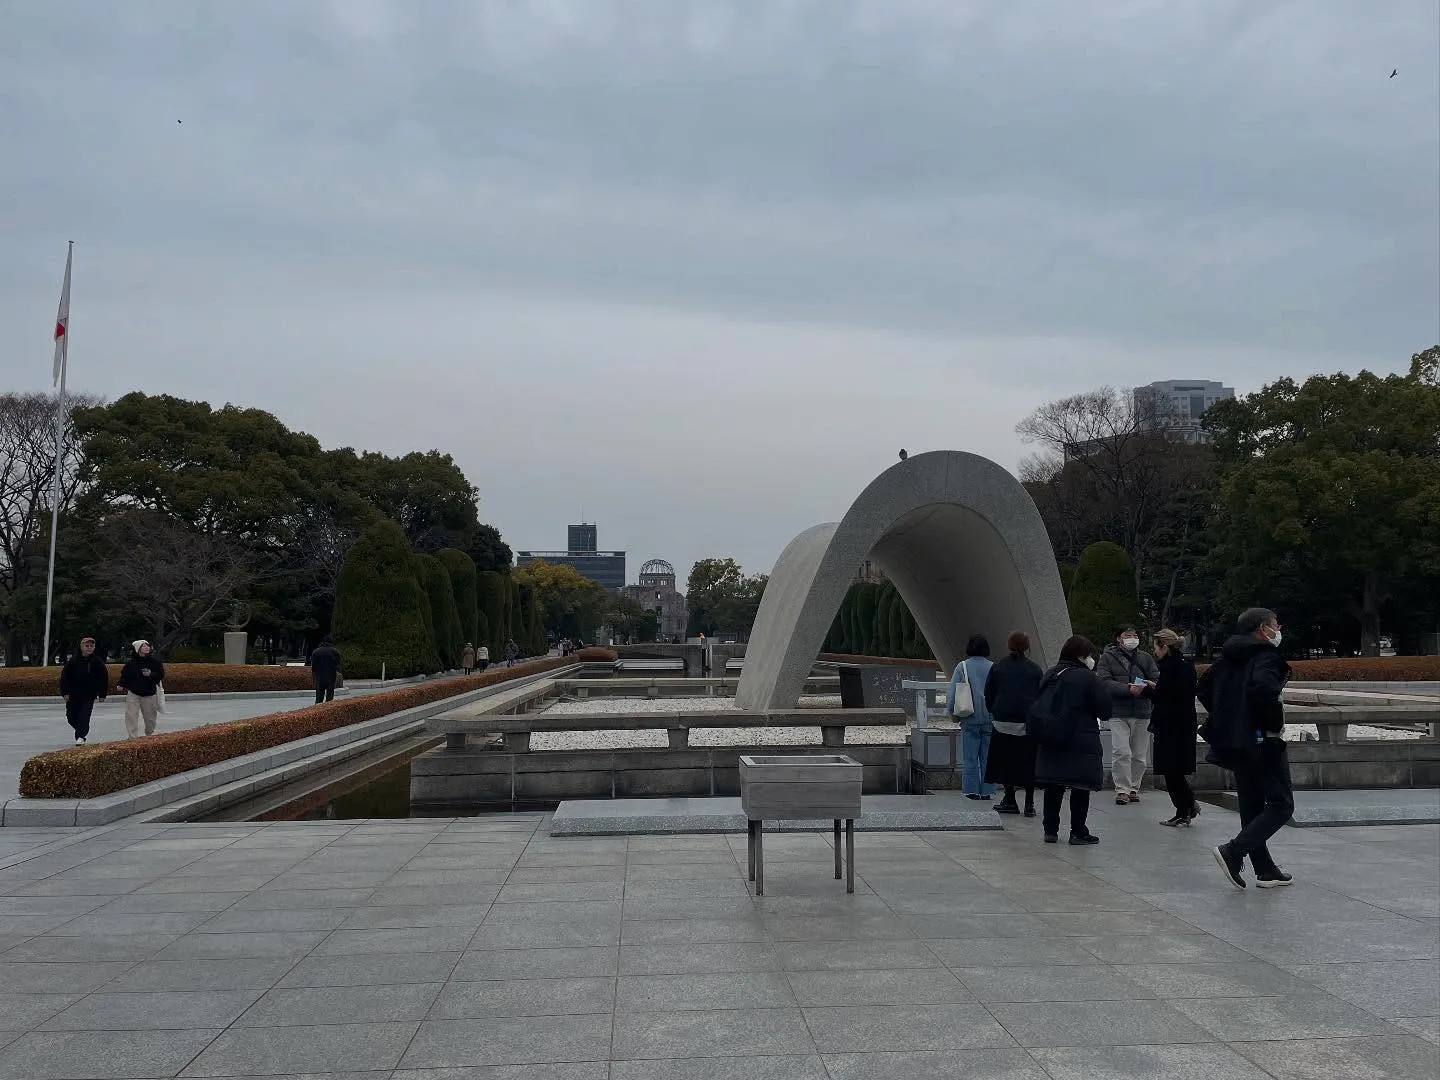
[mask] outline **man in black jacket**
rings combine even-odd
[[[317,704],[333,700],[342,655],[334,646],[330,637],[326,636],[311,654],[310,662],[316,693],[315,700]]]
[[[79,652],[71,657],[61,670],[59,688],[65,703],[66,718],[75,735],[75,745],[86,745],[94,703],[105,700],[108,692],[108,671],[101,657],[95,655],[96,645],[95,638],[87,636],[81,639]]]
[[[1260,889],[1288,885],[1293,879],[1272,860],[1266,842],[1288,822],[1295,807],[1284,730],[1283,690],[1291,671],[1278,649],[1283,636],[1275,612],[1252,607],[1237,619],[1237,633],[1224,643],[1221,660],[1207,670],[1198,683],[1197,696],[1209,713],[1200,733],[1211,747],[1206,759],[1235,774],[1241,824],[1240,832],[1230,841],[1215,848],[1213,854],[1229,882],[1238,890],[1247,887],[1242,874],[1245,857],[1249,856]]]

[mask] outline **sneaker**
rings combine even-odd
[[[1140,794],[1133,791],[1128,794],[1127,799],[1128,803],[1136,803],[1140,802]]]
[[[1001,814],[1011,814],[1018,815],[1021,811],[1015,802],[1002,800],[993,807],[994,811]]]
[[[1256,873],[1256,886],[1263,889],[1290,886],[1294,876],[1277,867],[1273,872],[1266,874]]]
[[[1161,825],[1174,828],[1184,825],[1188,826],[1190,819],[1186,816],[1178,813],[1170,818],[1160,822]]]
[[[1221,845],[1214,848],[1212,854],[1232,886],[1242,890],[1246,888],[1246,884],[1242,875],[1243,863],[1242,859],[1232,854],[1228,845]]]
[[[1058,834],[1054,833],[1047,833],[1044,834],[1044,842],[1048,844],[1053,844],[1058,843]]]
[[[1100,838],[1088,832],[1084,834],[1072,834],[1069,838],[1068,843],[1073,846],[1093,845],[1100,843]]]
[[[1115,799],[1116,805],[1120,805],[1123,806],[1128,804],[1129,800],[1127,796],[1124,792],[1118,792]]]
[[[87,741],[85,737],[77,737],[75,741],[75,745],[80,746],[86,745]]]

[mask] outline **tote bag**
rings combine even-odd
[[[955,719],[965,719],[973,716],[975,712],[972,689],[969,680],[968,669],[963,661],[958,667],[962,675],[962,680],[956,684],[952,714]]]

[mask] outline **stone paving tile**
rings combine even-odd
[[[499,949],[477,948],[462,954],[451,978],[455,981],[480,981],[533,978],[548,979],[614,976],[619,972],[619,949],[615,947],[569,947],[548,949]]]
[[[224,1028],[237,1020],[263,994],[262,990],[193,990],[154,992],[98,992],[90,994],[39,1026],[40,1031],[136,1031],[178,1029]]]
[[[217,1029],[205,1030],[56,1032],[32,1032],[22,1036],[0,1050],[0,1077],[4,1080],[107,1080],[115,1078],[173,1077],[220,1034]]]
[[[1296,976],[1322,990],[1383,1016],[1427,1016],[1440,1014],[1440,964],[1430,959],[1349,964],[1303,965],[1290,968]]]
[[[1148,964],[1115,967],[1116,971],[1151,990],[1158,997],[1175,998],[1281,996],[1314,993],[1314,985],[1282,969],[1256,961],[1244,963],[1168,964]]]
[[[618,1012],[652,1012],[794,1007],[797,1003],[785,974],[778,972],[734,972],[698,974],[621,976],[616,989],[614,1009]]]
[[[973,967],[954,967],[950,969],[981,1002],[1085,1001],[1153,999],[1156,995],[1149,989],[1114,969],[1101,965],[1049,965],[1045,966]]]
[[[983,938],[926,940],[925,944],[940,961],[949,967],[993,967],[1047,965],[1094,965],[1096,956],[1074,943],[1076,939],[1041,936],[1029,938]]]
[[[532,1016],[423,1021],[400,1062],[403,1068],[449,1068],[478,1065],[605,1061],[610,1057],[612,1016],[606,1013],[548,1017],[540,1024]]]
[[[712,944],[736,942],[763,942],[769,940],[765,923],[758,918],[708,919],[624,920],[621,927],[621,945],[671,945],[687,943],[700,944]]]
[[[1278,1080],[1314,1080],[1318,1078],[1363,1078],[1367,1080],[1420,1080],[1435,1077],[1440,1066],[1440,1048],[1414,1036],[1399,1035],[1361,1038],[1340,1038],[1239,1044],[1235,1048]]]
[[[876,1052],[848,1054],[824,1054],[823,1062],[830,1080],[1050,1080],[1026,1050],[1001,1048],[968,1048],[961,1050]],[[1085,1080],[1100,1080],[1097,1076]]]
[[[620,973],[626,975],[649,975],[780,971],[782,966],[781,957],[775,946],[767,942],[739,942],[690,945],[622,946],[619,952]]]
[[[279,982],[282,987],[354,986],[444,982],[451,974],[460,956],[458,952],[407,954],[376,953],[321,957],[308,957],[291,967]]]
[[[277,957],[289,956],[297,959],[313,949],[329,936],[325,931],[276,931],[272,932],[192,933],[177,940],[155,955],[155,959],[215,959]]]
[[[612,977],[574,977],[558,979],[517,979],[502,981],[455,981],[447,984],[434,1003],[426,1018],[431,1020],[519,1016],[567,1015],[610,1012],[616,1008],[616,980]]]
[[[529,1065],[480,1066],[439,1069],[398,1070],[388,1076],[388,1080],[611,1080],[610,1067],[605,1061],[591,1062],[553,1063]],[[365,1077],[356,1077],[352,1080],[384,1080],[372,1073]],[[300,1076],[294,1080],[311,1080]],[[351,1080],[351,1078],[336,1078],[336,1080]],[[317,1077],[313,1080],[331,1080]]]
[[[998,1022],[978,1008],[965,1011],[962,1021],[953,1005],[905,1005],[901,1006],[826,1007],[804,1009],[804,1017],[817,1047],[828,1053],[858,1053],[884,1051],[955,1050],[974,1048],[1015,1046],[1015,1041]]]
[[[380,985],[274,988],[258,998],[237,1022],[238,1027],[305,1026],[413,1021],[423,1020],[441,990],[442,983],[437,982]]]
[[[616,1061],[611,1065],[610,1080],[828,1080],[832,1074],[828,1074],[820,1056],[750,1056],[742,1058],[707,1058]]]
[[[185,1077],[236,1076],[373,1069],[393,1069],[416,1033],[417,1022],[280,1027],[232,1028],[219,1035],[181,1074]]]
[[[1053,1046],[1109,1046],[1142,1043],[1173,1043],[1214,1041],[1212,1036],[1169,1003],[1160,1001],[1130,1000],[1122,1001],[1041,1002],[1033,1003],[998,1003],[987,1006],[988,1010],[1020,1045],[1028,1047]]]
[[[814,1054],[816,1050],[803,1015],[798,1008],[776,1008],[717,1011],[683,1011],[615,1014],[611,1056],[617,1060],[652,1058],[735,1057]]]
[[[105,989],[129,992],[160,991],[263,990],[275,985],[295,963],[292,957],[266,958],[172,960],[151,960],[138,965],[118,965],[123,969],[104,982]]]
[[[1395,1017],[1389,1018],[1389,1022],[1394,1026],[1410,1033],[1417,1035],[1426,1040],[1440,1046],[1440,1015],[1425,1017]]]
[[[1037,1048],[1030,1051],[1031,1056],[1042,1065],[1051,1080],[1270,1080],[1270,1075],[1232,1048],[1218,1044],[1199,1044]]]
[[[38,1026],[82,998],[80,994],[4,993],[0,995],[0,1031],[25,1031]]]
[[[1282,1040],[1390,1034],[1396,1030],[1374,1014],[1333,996],[1317,993],[1305,996],[1273,997],[1174,999],[1169,1003],[1216,1037],[1232,1043],[1267,1040]]]
[[[971,1003],[976,997],[952,972],[939,968],[853,971],[791,971],[786,976],[800,1006],[841,1006]]]

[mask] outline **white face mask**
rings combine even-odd
[[[1138,647],[1139,641],[1137,637],[1126,637],[1121,639],[1121,646],[1128,651],[1133,651]]]
[[[1279,628],[1275,628],[1270,632],[1269,641],[1277,648],[1281,645],[1283,638],[1282,632]]]
[[[1092,670],[1095,668],[1095,660],[1093,656],[1088,656],[1083,660],[1086,667]]]

